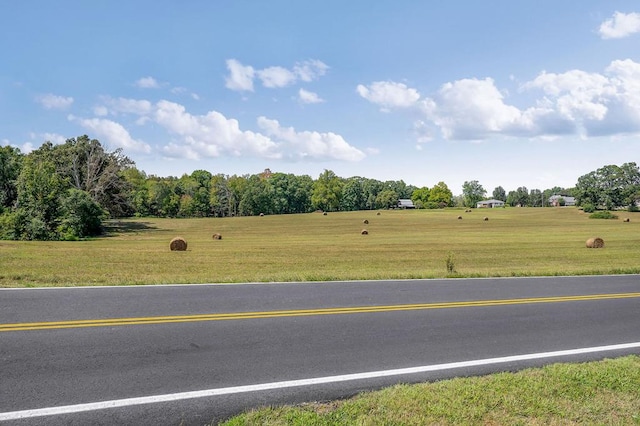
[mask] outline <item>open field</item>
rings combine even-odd
[[[484,377],[462,378],[417,385],[399,385],[375,392],[367,392],[346,400],[287,407],[263,408],[230,419],[224,425],[229,426],[252,425],[431,425],[580,425],[639,425],[640,419],[640,356],[627,357],[581,364],[556,364],[537,369],[526,370],[516,373],[501,373]]]
[[[72,242],[30,242],[0,241],[0,287],[184,283],[298,281],[552,275],[640,273],[640,213],[620,212],[618,220],[596,220],[574,208],[509,208],[484,210],[475,209],[470,213],[454,209],[434,210],[365,211],[322,214],[318,213],[259,217],[179,219],[134,218],[110,222],[108,236],[88,241]],[[168,244],[174,236],[183,236],[189,244],[186,252],[171,252]],[[586,249],[585,244],[588,237],[602,237],[607,245],[602,249]],[[213,240],[213,233],[221,233],[222,240]],[[360,235],[363,229],[368,229],[369,235]],[[447,258],[453,271],[447,269]]]

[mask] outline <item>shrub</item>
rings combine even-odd
[[[590,219],[616,219],[619,217],[609,211],[599,211],[591,214],[589,216]]]
[[[595,206],[592,204],[588,203],[584,205],[583,206],[583,211],[586,213],[591,213],[595,212]]]

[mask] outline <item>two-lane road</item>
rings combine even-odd
[[[553,362],[587,360],[640,352],[640,276],[623,276],[300,283],[0,290],[0,421],[12,424],[205,424],[258,405],[335,398],[399,382],[412,382],[514,369]]]

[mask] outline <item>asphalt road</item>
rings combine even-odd
[[[583,361],[640,352],[640,275],[615,276],[494,279],[173,286],[0,290],[0,423],[23,425],[149,424],[160,425],[200,425],[219,421],[248,408],[263,405],[332,399],[393,384],[514,370],[556,362]],[[584,352],[559,352],[606,346]]]

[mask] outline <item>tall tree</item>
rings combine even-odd
[[[607,165],[580,177],[579,178],[574,191],[578,204],[582,206],[589,204],[604,208],[611,209],[626,206],[632,209],[640,198],[640,171],[635,162],[626,163],[621,166],[613,165]]]
[[[23,156],[18,148],[16,148],[9,146],[2,146],[0,149],[0,214],[6,208],[12,207],[17,198],[17,180],[20,173]]]
[[[337,211],[340,206],[340,200],[342,193],[342,180],[332,171],[325,169],[314,183],[311,201],[315,209],[319,209],[325,211]]]
[[[429,192],[429,201],[437,204],[440,208],[452,206],[453,194],[445,183],[441,181],[436,184]]]
[[[463,192],[464,202],[466,207],[475,208],[478,202],[480,201],[485,197],[486,191],[482,186],[476,179],[472,181],[465,181],[462,188]]]
[[[501,186],[497,186],[493,191],[492,195],[493,199],[498,200],[505,202],[506,202],[507,198],[506,192],[504,188]]]

